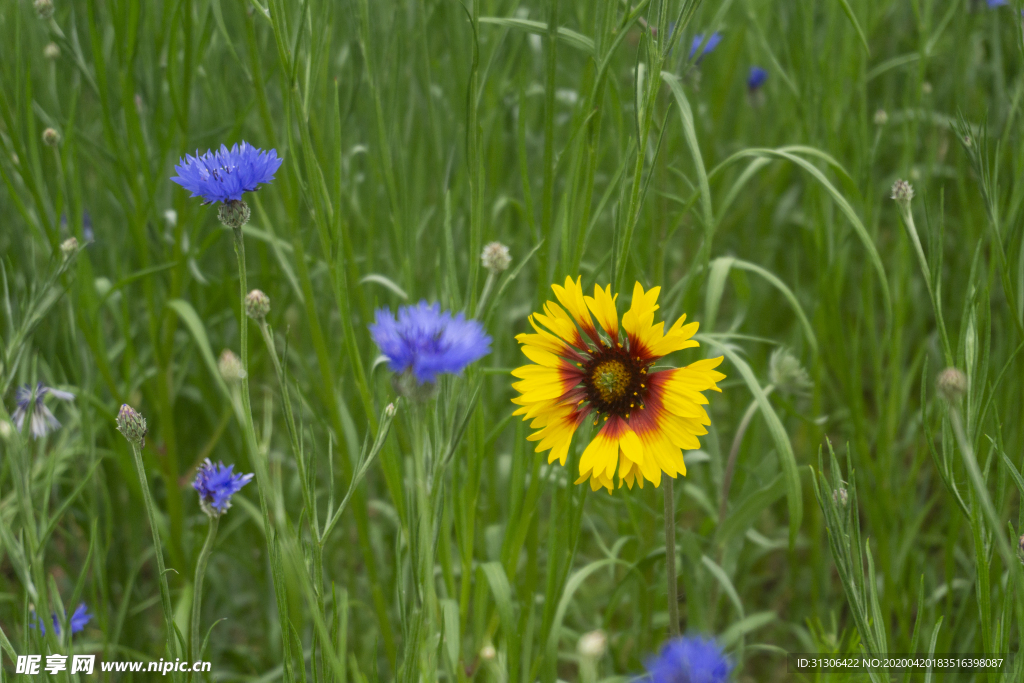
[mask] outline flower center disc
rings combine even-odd
[[[626,349],[619,347],[606,347],[599,350],[585,369],[586,398],[595,411],[607,415],[613,414],[627,419],[631,411],[642,407],[646,391],[646,365],[631,357]]]
[[[592,373],[593,380],[595,387],[605,401],[612,402],[621,397],[629,384],[629,373],[622,363],[617,360],[610,360],[599,364]]]

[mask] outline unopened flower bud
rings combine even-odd
[[[48,127],[42,132],[42,140],[44,144],[50,147],[55,147],[60,143],[61,137],[59,133],[55,129]]]
[[[218,216],[219,220],[226,226],[235,230],[240,230],[248,221],[250,217],[250,210],[247,204],[241,200],[230,200],[225,202],[219,207]]]
[[[78,248],[79,244],[76,238],[72,236],[63,241],[60,246],[61,251],[64,257],[67,258],[71,256]]]
[[[581,656],[593,659],[600,659],[605,654],[607,647],[607,637],[604,631],[599,629],[583,634],[578,641],[577,646],[577,651]]]
[[[883,126],[887,123],[889,118],[887,112],[883,109],[878,109],[875,113],[873,119],[874,124],[878,126]]]
[[[123,404],[117,416],[117,428],[128,441],[133,444],[137,444],[144,447],[145,443],[145,437],[147,433],[147,424],[144,417],[127,404]]]
[[[54,7],[53,0],[34,0],[33,6],[39,18],[45,20],[51,18],[54,13]]]
[[[773,352],[769,362],[769,379],[783,393],[789,395],[806,395],[814,387],[807,372],[801,365],[798,359],[785,348],[778,348]]]
[[[939,373],[936,384],[938,394],[945,400],[950,403],[957,403],[961,399],[968,389],[968,383],[966,375],[961,371],[954,367],[949,367]]]
[[[488,661],[493,660],[496,656],[496,650],[492,644],[488,643],[480,650],[480,656],[482,660]]]
[[[10,438],[14,432],[13,428],[10,422],[6,420],[0,419],[0,438],[6,440]]]
[[[225,349],[221,354],[218,360],[218,369],[223,379],[230,384],[240,382],[245,376],[245,371],[242,366],[240,359],[229,349]]]
[[[394,403],[389,403],[385,408],[385,416],[388,418],[393,418],[397,412],[397,408]]]
[[[840,488],[832,492],[833,503],[838,506],[846,507],[848,503],[848,491],[844,488]]]
[[[908,181],[900,179],[893,184],[892,189],[891,198],[903,206],[908,206],[914,195],[914,190]]]
[[[1024,553],[1024,535],[1023,535],[1019,538],[1018,543],[1018,549],[1023,555]]]
[[[164,213],[164,218],[170,228],[176,226],[177,220],[177,212],[173,209],[167,209]]]
[[[245,307],[246,315],[256,321],[262,321],[270,311],[270,302],[269,298],[265,293],[258,289],[254,289],[247,294],[245,301]]]
[[[482,263],[485,269],[496,275],[501,273],[508,269],[512,259],[510,253],[509,248],[500,242],[495,241],[487,244],[484,248],[481,257]]]
[[[45,59],[52,60],[57,60],[60,56],[61,52],[59,46],[52,42],[47,44],[44,48],[43,53]]]

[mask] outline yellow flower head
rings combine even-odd
[[[589,479],[593,491],[602,485],[611,493],[617,468],[620,485],[649,480],[659,487],[662,471],[673,478],[686,472],[682,451],[700,448],[697,436],[705,434],[710,421],[703,406],[709,402],[701,392],[709,389],[720,391],[716,383],[726,377],[715,369],[723,357],[698,361],[683,368],[652,371],[651,366],[665,355],[681,349],[699,346],[692,338],[699,326],[696,322],[685,325],[685,314],[666,333],[663,322],[655,323],[659,286],[646,291],[636,282],[630,309],[622,316],[621,327],[610,285],[604,289],[595,285],[594,296],[584,296],[580,280],[566,279],[564,286],[552,285],[558,303],[546,301],[543,312],[529,316],[535,333],[516,336],[531,363],[515,369],[512,374],[520,380],[512,385],[521,394],[512,400],[521,407],[517,411],[535,430],[528,439],[538,441],[536,452],[549,450],[549,464],[557,459],[564,466],[574,431],[588,418],[601,427],[581,456],[579,483]]]

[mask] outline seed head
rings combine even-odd
[[[71,256],[78,248],[79,244],[76,238],[72,236],[63,241],[60,246],[61,251],[64,257],[67,258]]]
[[[60,143],[61,137],[59,133],[55,129],[48,127],[42,132],[42,140],[44,144],[50,147],[55,147]]]
[[[966,375],[961,371],[954,367],[948,367],[938,374],[936,385],[938,394],[945,400],[952,404],[958,403],[968,389],[968,381]]]
[[[593,659],[598,659],[602,657],[606,651],[607,647],[607,636],[603,630],[598,629],[583,634],[578,641],[577,646],[577,651],[581,656]]]
[[[848,491],[844,488],[840,488],[832,491],[832,496],[834,504],[845,508],[848,503]]]
[[[250,215],[250,210],[247,204],[241,200],[229,200],[220,205],[218,212],[218,218],[224,225],[235,230],[239,230],[249,221]]]
[[[481,257],[482,263],[485,269],[496,275],[506,271],[512,260],[510,253],[509,248],[500,242],[495,241],[487,244],[484,248]]]
[[[52,60],[57,60],[60,56],[61,52],[59,46],[52,42],[47,44],[44,48],[43,53],[45,59]]]
[[[240,359],[229,349],[224,349],[218,360],[218,368],[222,377],[228,384],[232,384],[240,382],[245,376],[245,371],[242,366]]]
[[[127,404],[123,404],[117,416],[117,428],[128,441],[133,444],[137,444],[144,448],[145,442],[145,437],[147,433],[147,424],[144,417]]]
[[[769,362],[769,377],[772,383],[783,393],[789,395],[806,395],[814,387],[807,372],[801,365],[798,359],[787,349],[780,347],[773,352]]]
[[[903,206],[908,206],[914,195],[914,190],[908,181],[899,179],[893,184],[891,198],[899,204]]]
[[[259,322],[263,320],[270,311],[270,302],[269,298],[265,293],[258,289],[254,289],[247,294],[245,301],[245,308],[247,316]]]
[[[888,115],[885,110],[880,108],[875,113],[873,119],[874,124],[878,126],[884,126],[888,121]]]
[[[33,6],[36,11],[39,18],[45,20],[46,20],[52,17],[54,13],[54,7],[53,0],[34,0]]]

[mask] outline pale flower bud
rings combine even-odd
[[[54,128],[48,127],[42,132],[42,140],[44,144],[50,147],[55,147],[60,143],[61,137],[59,133]]]
[[[495,241],[487,244],[484,248],[481,257],[482,263],[485,269],[496,275],[501,273],[508,269],[512,259],[510,253],[509,248],[500,242]]]
[[[884,126],[888,121],[889,117],[886,111],[880,108],[875,113],[873,119],[874,124],[878,126]]]
[[[222,377],[227,383],[231,384],[239,382],[246,376],[240,360],[231,350],[225,349],[221,354],[218,360],[218,368]]]
[[[769,380],[783,393],[789,395],[806,395],[814,387],[807,372],[801,365],[798,359],[785,348],[778,348],[773,352],[769,362]]]
[[[254,289],[247,294],[245,301],[245,308],[247,316],[257,321],[262,321],[270,311],[270,302],[269,298],[265,293],[258,289]]]
[[[127,404],[122,404],[116,420],[118,429],[122,434],[130,443],[139,445],[144,447],[145,443],[145,437],[147,433],[147,424],[144,417]]]
[[[938,376],[936,384],[938,394],[945,400],[950,403],[957,403],[967,391],[968,383],[966,375],[961,371],[954,367],[950,367],[943,370]]]
[[[39,18],[45,20],[51,18],[54,13],[54,5],[52,0],[34,0],[33,6]]]
[[[914,190],[910,183],[904,180],[900,179],[893,184],[891,198],[899,204],[903,206],[908,206],[914,195]]]
[[[607,636],[603,630],[598,629],[584,634],[579,639],[577,645],[577,651],[581,656],[593,659],[599,659],[605,654],[607,647]]]
[[[482,660],[489,661],[495,659],[497,653],[493,645],[488,642],[480,651],[480,656]]]
[[[60,246],[61,251],[64,257],[67,258],[71,256],[78,248],[79,244],[76,238],[72,236],[63,241]]]
[[[52,42],[47,44],[44,48],[43,53],[45,59],[52,60],[57,60],[60,56],[61,52],[59,46]]]
[[[845,508],[848,503],[848,491],[844,488],[840,488],[832,492],[832,496],[834,504]]]

